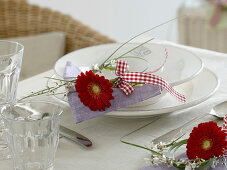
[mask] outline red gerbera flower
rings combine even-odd
[[[112,95],[113,90],[112,89],[113,84],[107,79],[104,78],[104,76],[100,76],[96,74],[95,75],[92,71],[88,71],[84,73],[81,73],[77,78],[75,86],[76,90],[78,93],[78,95],[82,103],[87,106],[92,110],[94,111],[99,110],[105,110],[105,108],[107,108],[111,106],[110,101],[111,100],[115,98]]]
[[[199,158],[207,160],[214,157],[222,156],[223,154],[224,149],[226,149],[227,145],[226,136],[225,132],[218,126],[216,122],[205,122],[207,123],[202,123],[197,126],[199,127],[194,127],[191,133],[187,143],[187,155],[189,159],[194,159]]]

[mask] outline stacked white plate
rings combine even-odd
[[[165,60],[165,54],[164,49],[167,49],[168,53],[167,60],[163,68],[154,74],[161,76],[163,78],[173,86],[175,90],[185,95],[187,99],[187,103],[180,103],[172,96],[164,91],[163,93],[156,97],[142,102],[107,114],[109,116],[115,117],[140,118],[153,116],[172,112],[190,107],[198,104],[208,99],[215,93],[219,86],[219,79],[213,72],[208,69],[203,67],[203,64],[200,58],[191,52],[181,48],[171,45],[160,43],[150,43],[138,48],[126,55],[127,56],[136,56],[136,58],[126,58],[127,61],[130,67],[130,71],[139,71],[143,70],[152,71],[159,67]],[[114,51],[122,44],[117,43],[113,44],[100,45],[81,49],[68,54],[59,59],[56,63],[54,69],[56,74],[52,76],[63,78],[64,67],[67,61],[70,61],[79,67],[87,67],[91,68],[92,64],[100,64]],[[112,57],[112,59],[117,57],[136,46],[140,44],[134,43],[129,43],[124,47],[117,51]],[[67,98],[60,93],[65,91],[64,86],[57,91],[60,95],[54,95],[58,99],[68,105]],[[113,73],[108,72],[105,76],[109,78],[114,76]],[[50,79],[48,82],[48,86],[52,86],[54,82]],[[204,82],[210,82],[206,84],[206,88],[204,88]],[[141,60],[137,58],[137,57],[143,58]]]

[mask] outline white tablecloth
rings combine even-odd
[[[141,119],[124,119],[112,118],[104,116],[87,121],[76,125],[73,122],[71,113],[69,108],[64,105],[65,108],[62,120],[62,124],[83,134],[92,140],[93,144],[93,148],[86,149],[75,143],[63,138],[60,141],[56,157],[55,168],[57,170],[126,170],[136,170],[146,165],[144,158],[147,157],[147,152],[143,150],[122,143],[118,140],[123,136],[149,122],[154,121],[150,126],[149,133],[150,139],[155,138],[187,122],[198,115],[207,112],[215,104],[227,99],[227,55],[225,54],[187,47],[184,47],[189,49],[201,57],[207,67],[217,74],[221,81],[220,87],[217,93],[210,99],[196,106],[182,111],[178,111],[171,114],[166,114],[161,117]],[[44,77],[53,75],[53,70],[51,70],[38,75],[20,82],[18,89],[18,98],[25,95],[42,88],[46,85],[46,80]],[[12,163],[11,159],[6,161],[1,161],[0,165],[0,169],[5,170],[12,169]],[[55,100],[51,96],[47,97],[39,97],[35,99]],[[143,141],[143,133],[137,136]],[[210,82],[204,82],[204,88],[206,88],[206,83]]]

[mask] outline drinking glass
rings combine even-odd
[[[23,53],[24,49],[23,45],[19,44],[20,43],[10,41],[0,40],[0,108],[3,106],[7,104],[11,104],[16,102],[16,93],[18,81],[22,63]],[[3,127],[4,126],[2,121],[0,118],[0,159],[4,159],[9,157],[7,144],[4,138]]]
[[[59,105],[53,103],[38,101],[30,102],[19,103],[18,104],[5,106],[1,108],[3,122],[4,122],[7,140],[9,149],[13,159],[14,165],[14,170],[53,170],[54,164],[54,160],[59,140],[59,132],[60,116],[63,110]]]

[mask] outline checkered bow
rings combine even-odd
[[[227,135],[227,115],[225,115],[224,118],[223,127],[222,125],[222,129]],[[224,156],[227,156],[227,147],[224,151]],[[227,141],[227,137],[226,135],[226,139]]]
[[[222,128],[227,134],[227,115],[225,115],[224,118],[223,126]]]
[[[115,73],[118,77],[117,76],[116,86],[120,88],[127,96],[135,90],[133,86],[129,83],[138,83],[151,84],[160,86],[165,89],[171,94],[176,97],[179,101],[184,102],[186,102],[186,100],[185,96],[179,93],[173,89],[171,85],[166,82],[165,80],[160,77],[157,76],[150,73],[134,72],[128,72],[127,70],[129,66],[128,66],[127,62],[122,60],[118,60],[116,64],[116,68]]]

